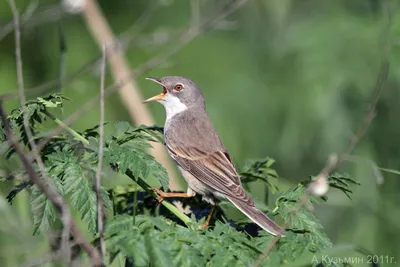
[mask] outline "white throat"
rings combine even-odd
[[[187,106],[180,101],[178,97],[175,96],[170,94],[166,94],[163,99],[159,101],[164,107],[166,111],[166,121],[167,121],[177,114],[187,109]]]

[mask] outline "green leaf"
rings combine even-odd
[[[157,239],[152,237],[150,233],[144,235],[144,241],[145,247],[147,251],[146,252],[149,256],[150,261],[149,262],[150,266],[163,267],[167,267],[171,266],[172,261],[171,256],[167,248],[158,244],[158,240]]]
[[[117,139],[120,139],[122,136],[130,131],[133,131],[133,127],[127,122],[123,121],[124,122],[118,122],[114,124],[115,129],[112,135]]]
[[[276,202],[276,206],[278,207],[279,213],[284,219],[288,229],[289,229],[295,233],[288,238],[282,240],[292,240],[289,242],[285,243],[291,254],[286,255],[290,260],[294,260],[294,255],[302,255],[305,253],[315,252],[323,249],[332,247],[332,243],[328,237],[323,231],[323,226],[313,213],[306,208],[311,205],[311,201],[317,201],[318,199],[312,197],[305,199],[305,187],[301,183],[295,188],[281,194],[281,195]]]
[[[358,182],[350,178],[351,177],[347,174],[335,173],[328,176],[328,182],[330,187],[335,188],[341,190],[350,200],[351,198],[350,194],[353,192],[351,187],[354,185],[361,185]],[[311,175],[310,180],[303,182],[304,185],[306,185],[312,181],[317,177]]]
[[[71,205],[80,214],[82,219],[87,225],[89,232],[94,233],[96,232],[96,195],[92,188],[92,184],[86,174],[82,169],[77,163],[71,163],[66,169],[63,177],[64,179],[63,183],[65,194],[70,197]]]
[[[80,214],[81,218],[86,224],[90,233],[96,233],[96,227],[97,201],[94,185],[96,163],[92,160],[89,153],[84,153],[79,156],[75,155],[73,150],[66,145],[62,150],[58,150],[54,153],[48,156],[48,163],[50,166],[49,170],[53,177],[58,175],[62,180],[62,185],[65,196],[69,197],[72,208],[76,210]],[[101,186],[101,197],[104,208],[110,207],[111,203],[107,191]]]
[[[168,174],[165,168],[159,163],[155,160],[153,160],[149,162],[148,161],[149,165],[148,165],[151,171],[151,172],[154,176],[160,183],[164,190],[167,190],[169,185],[169,179]]]
[[[32,187],[32,192],[30,198],[30,204],[33,217],[33,225],[34,231],[33,229],[34,234],[42,233],[49,231],[52,225],[57,219],[57,214],[56,210],[54,206],[36,185]],[[52,188],[62,195],[63,191],[63,188],[60,181],[56,179],[50,181],[46,181],[51,184],[52,184]]]
[[[146,250],[144,246],[144,237],[140,235],[141,232],[139,228],[133,224],[133,217],[128,215],[118,215],[108,221],[105,228],[105,238],[106,242],[107,250],[111,252],[118,253],[120,252],[129,257],[134,259],[137,266],[146,266],[149,259],[148,258],[145,252]]]
[[[259,180],[263,181],[268,187],[272,193],[278,192],[278,188],[276,184],[279,176],[275,169],[270,168],[274,164],[275,160],[268,158],[253,160],[248,160],[245,164],[240,173],[241,179],[243,183],[247,183]]]
[[[143,150],[147,145],[148,139],[139,132],[136,132],[129,124],[120,122],[115,125],[114,135],[106,139],[110,140],[106,144],[104,151],[104,158],[106,162],[112,166],[117,167],[120,173],[125,174],[129,169],[135,177],[139,177],[144,179],[148,178],[149,174],[152,173],[156,179],[160,182],[161,186],[166,190],[169,182],[168,175],[164,167],[153,158],[153,157]]]
[[[49,96],[45,97],[39,97],[37,98],[37,102],[46,108],[53,108],[62,107],[64,100],[71,100],[63,95],[64,94],[58,93],[54,93],[56,94],[50,94]]]

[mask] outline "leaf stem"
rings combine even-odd
[[[162,201],[161,204],[165,207],[187,225],[191,223],[193,221],[192,220],[172,204],[166,201]],[[126,175],[132,179],[133,180],[148,193],[157,199],[158,195],[158,194],[151,189],[150,185],[146,183],[143,179],[139,178],[136,178],[130,170],[127,170]]]
[[[63,128],[71,134],[76,138],[85,144],[89,144],[89,141],[84,137],[74,130],[65,124],[60,120],[46,110],[42,112],[51,119],[57,124],[61,127]],[[162,201],[161,204],[176,216],[183,222],[187,225],[189,225],[192,221],[192,220],[172,204],[166,201]],[[134,181],[148,193],[152,196],[156,198],[158,197],[158,194],[152,190],[150,185],[145,181],[141,178],[137,177],[136,178],[130,170],[127,170],[125,174]]]
[[[85,144],[89,144],[89,141],[77,132],[68,126],[63,122],[50,113],[46,110],[44,110],[43,113],[51,119],[57,124],[65,130],[67,131],[77,139]]]

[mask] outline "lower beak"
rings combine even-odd
[[[160,94],[155,96],[148,99],[143,102],[143,103],[147,103],[151,102],[158,101],[164,98],[165,94],[163,93]]]
[[[163,99],[167,92],[167,89],[166,89],[164,84],[162,83],[160,79],[148,77],[144,79],[149,80],[159,84],[163,86],[163,92],[160,94],[150,98],[144,101],[143,103],[147,103],[161,100]]]

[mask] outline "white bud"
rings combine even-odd
[[[327,177],[325,174],[319,174],[314,181],[309,184],[308,189],[311,193],[317,196],[322,196],[326,194],[329,189],[329,185]]]

